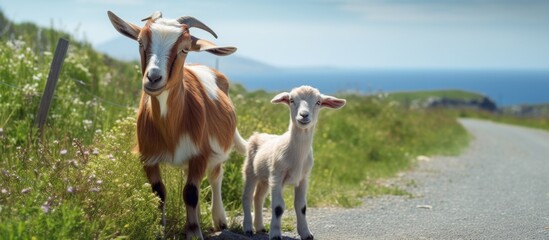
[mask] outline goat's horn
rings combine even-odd
[[[146,21],[150,19],[155,20],[162,17],[162,13],[160,11],[156,11],[149,16],[141,20],[142,21]]]
[[[176,20],[181,24],[185,24],[189,26],[189,28],[194,27],[202,29],[208,32],[214,36],[216,39],[217,37],[216,33],[212,30],[206,25],[193,17],[187,16],[185,16],[180,18]]]

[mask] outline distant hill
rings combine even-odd
[[[220,57],[204,52],[188,54],[187,63],[198,63],[207,65],[215,68],[218,64],[219,70],[227,74],[238,73],[254,73],[276,71],[277,68],[261,62],[249,58],[238,56],[238,50],[237,53],[226,57]],[[117,59],[128,61],[139,60],[139,55],[137,47],[137,44],[128,39],[121,36],[110,41],[94,46],[97,50]],[[218,59],[218,63],[216,64],[216,59]]]
[[[409,102],[419,100],[426,100],[430,98],[445,98],[458,99],[466,101],[481,99],[485,96],[484,95],[467,91],[459,90],[436,90],[432,91],[413,91],[393,92],[388,95],[389,99],[404,102]]]
[[[391,100],[397,101],[409,107],[416,108],[431,108],[435,107],[454,108],[466,108],[484,110],[494,112],[498,110],[496,103],[488,97],[481,94],[459,90],[436,90],[434,91],[424,91],[402,92],[397,92],[389,93],[387,98]]]

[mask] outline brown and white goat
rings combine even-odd
[[[162,211],[162,223],[165,224],[165,213],[164,202],[166,198],[166,191],[161,176],[159,164],[164,163],[187,168],[187,178],[183,191],[183,198],[186,205],[187,221],[185,226],[188,239],[195,237],[203,239],[199,221],[199,192],[200,184],[206,172],[212,188],[212,215],[215,229],[227,228],[226,217],[221,198],[222,164],[227,158],[234,143],[238,151],[245,152],[245,141],[240,136],[236,128],[236,117],[234,108],[228,96],[229,83],[226,77],[218,71],[202,65],[184,65],[188,51],[205,51],[222,56],[231,54],[237,50],[233,47],[219,47],[212,43],[190,35],[189,28],[195,27],[205,30],[217,37],[209,27],[192,17],[182,17],[178,19],[164,19],[159,11],[146,18],[144,27],[139,27],[123,20],[109,11],[108,16],[115,29],[124,35],[138,42],[141,59],[142,79],[143,91],[138,112],[137,127],[138,148],[147,178],[153,190],[159,197],[161,201],[159,206]]]

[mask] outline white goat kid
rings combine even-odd
[[[320,94],[317,89],[306,86],[293,89],[290,93],[284,92],[277,95],[270,101],[274,103],[286,103],[290,109],[290,118],[289,131],[280,136],[261,133],[254,133],[248,141],[247,150],[247,156],[243,168],[245,183],[243,198],[244,219],[243,224],[245,233],[249,235],[253,234],[252,229],[251,202],[253,197],[255,218],[254,223],[256,232],[265,232],[262,217],[262,209],[267,191],[271,187],[272,209],[272,216],[269,235],[269,239],[281,239],[281,217],[285,208],[282,192],[283,185],[295,185],[295,196],[294,207],[296,212],[298,233],[302,239],[314,239],[307,225],[306,218],[306,195],[308,184],[308,178],[313,165],[312,143],[314,130],[318,117],[319,110],[323,107],[338,109],[345,105],[346,100]]]

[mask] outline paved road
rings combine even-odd
[[[404,174],[397,182],[408,185],[407,189],[417,197],[411,198],[388,196],[379,198],[367,199],[362,207],[353,209],[311,209],[308,213],[311,229],[317,239],[549,239],[549,132],[518,127],[476,120],[460,120],[473,137],[470,147],[460,157],[438,157],[427,162],[420,163],[417,169]]]
[[[413,198],[394,196],[388,196],[366,199],[362,207],[350,209],[308,209],[308,217],[311,230],[317,239],[549,239],[549,132],[477,120],[460,120],[473,137],[469,148],[458,157],[437,157],[428,161],[421,161],[416,168],[387,183],[401,186],[414,195]],[[213,239],[249,239],[243,236],[225,231]],[[300,237],[295,233],[286,233],[286,239],[294,239]],[[256,235],[253,239],[267,239],[267,235],[260,236]]]

